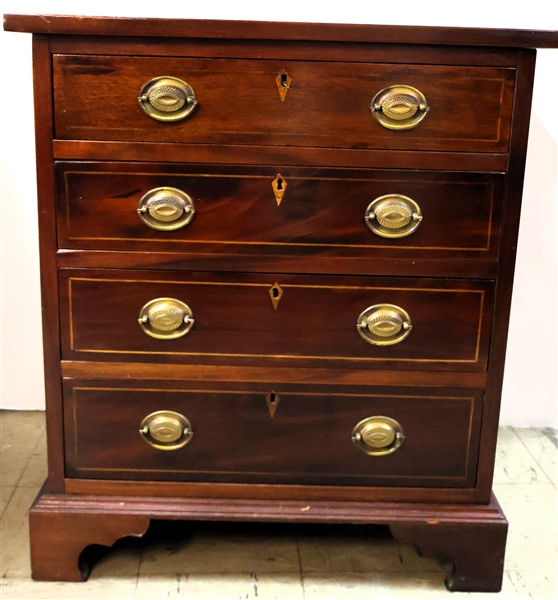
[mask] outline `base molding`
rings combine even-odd
[[[132,497],[53,494],[40,492],[30,512],[31,558],[33,579],[44,581],[80,581],[87,578],[92,566],[80,564],[80,556],[86,547],[93,544],[112,546],[120,537],[144,535],[152,519],[172,520],[255,521],[282,522],[372,524],[388,525],[394,537],[400,542],[414,544],[422,554],[449,557],[454,563],[453,571],[445,584],[451,591],[499,591],[501,587],[508,524],[495,496],[488,505],[375,502],[317,501],[243,499],[183,498]]]

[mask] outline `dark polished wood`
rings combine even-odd
[[[92,542],[110,546],[121,536],[144,534],[151,518],[222,521],[269,521],[299,523],[317,523],[378,524],[389,525],[394,537],[402,542],[416,544],[425,553],[440,553],[454,562],[454,572],[445,583],[451,591],[500,591],[507,522],[495,498],[489,505],[463,505],[441,504],[315,501],[284,501],[243,499],[233,503],[225,499],[113,497],[58,495],[41,495],[30,512],[30,519],[34,542],[33,578],[51,580],[56,573],[56,580],[77,581],[86,577],[92,565],[84,565],[81,572],[77,567],[80,550]],[[59,549],[58,555],[48,550],[54,545]],[[478,542],[482,543],[482,553]]]
[[[111,379],[203,381],[265,382],[269,381],[270,369],[263,367],[238,367],[218,366],[150,363],[70,361],[62,360],[62,377],[82,379]],[[394,374],[391,370],[308,368],[277,367],[273,371],[274,380],[283,383],[339,385],[352,390],[361,389],[365,386],[394,385]],[[397,385],[419,387],[442,387],[485,388],[486,372],[467,371],[463,372],[450,371],[428,372],[406,369],[397,373]]]
[[[435,65],[397,65],[291,61],[177,58],[117,57],[58,55],[53,57],[55,124],[55,137],[62,139],[113,140],[288,146],[499,152],[507,152],[514,81],[514,69]],[[394,81],[417,88],[426,96],[430,111],[421,123],[402,136],[401,132],[383,128],[371,115],[370,104],[375,94],[392,85]],[[153,78],[164,75],[176,76],[194,88],[199,104],[185,120],[173,123],[156,121],[144,113],[137,100],[141,87]],[[281,101],[275,79],[285,69],[293,80],[285,101]]]
[[[147,37],[128,36],[123,39],[118,37],[77,35],[51,36],[51,46],[53,54],[148,56],[182,56],[187,57],[252,59],[256,56],[261,59],[335,61],[333,62],[396,63],[413,64],[417,62],[417,46],[409,43],[386,44],[358,42],[350,43],[323,41],[318,45],[311,41],[294,40],[287,44],[278,40],[240,40],[201,38],[167,38],[163,41]],[[515,67],[519,50],[515,48],[443,47],[425,44],[420,47],[420,64],[434,64],[503,67]]]
[[[279,501],[285,500],[314,501],[348,501],[385,502],[401,502],[402,488],[383,485],[378,487],[370,486],[296,485],[250,484],[164,481],[151,481],[68,478],[65,483],[65,493],[83,495],[99,495],[180,498],[263,499]],[[474,488],[416,487],[404,487],[405,502],[428,502],[440,505],[446,503],[465,504],[477,502],[477,494]]]
[[[232,145],[199,143],[194,145],[175,143],[115,142],[88,140],[53,140],[54,158],[62,160],[96,160],[160,162],[172,163],[199,162],[221,164],[290,165],[329,167],[384,168],[402,169],[441,170],[461,172],[473,171],[504,172],[508,163],[506,154],[482,153],[407,151],[360,149],[246,146],[239,152],[239,147]]]
[[[223,251],[252,255],[295,256],[372,258],[376,261],[389,261],[394,258],[463,259],[497,259],[503,179],[501,174],[460,173],[383,170],[302,169],[279,165],[265,168],[239,167],[234,169],[205,165],[63,162],[57,164],[58,238],[59,248],[146,251],[184,251],[203,254]],[[406,237],[388,239],[372,233],[363,217],[371,200],[389,194],[397,194],[412,198],[419,206],[424,218],[418,229]],[[149,191],[163,186],[181,189],[193,199],[196,211],[192,222],[178,230],[161,232],[148,226],[138,217],[138,202]],[[271,184],[279,173],[286,188],[281,203],[277,203]]]
[[[491,490],[535,61],[534,47],[558,47],[558,32],[210,21],[144,20],[7,15],[5,28],[33,32],[40,240],[47,399],[49,482],[31,512],[31,545],[34,578],[78,580],[80,550],[91,544],[110,545],[121,536],[142,534],[154,518],[380,523],[389,525],[394,535],[427,553],[448,555],[456,564],[448,588],[466,591],[498,591],[501,581],[507,524]],[[175,124],[156,122],[143,113],[137,101],[140,85],[159,75],[174,75],[192,83],[201,102],[190,118]],[[422,206],[424,221],[408,239],[377,239],[365,224],[363,211],[374,197],[395,192],[412,197]],[[185,229],[169,233],[147,229],[136,215],[138,201],[148,189],[167,185],[184,189],[196,202],[196,216]],[[370,100],[379,89],[397,83],[423,90],[431,110],[416,128],[400,131],[383,129],[370,114]],[[196,323],[185,337],[164,341],[145,335],[137,320],[143,304],[159,297],[175,297],[192,306]],[[360,311],[379,303],[397,304],[409,312],[414,326],[406,340],[394,346],[374,347],[361,339],[356,326]],[[145,444],[138,431],[143,416],[167,408],[191,417],[195,436],[181,451],[161,452]],[[369,457],[351,442],[351,430],[360,419],[380,414],[400,420],[406,439],[396,453]],[[279,207],[273,195],[271,181],[279,172],[289,185]],[[283,103],[274,78],[285,68],[293,80]],[[275,308],[269,290],[277,282],[284,292]]]
[[[286,484],[447,487],[470,487],[474,485],[483,390],[424,388],[417,392],[395,386],[371,388],[367,393],[348,393],[344,390],[331,391],[325,386],[303,386],[281,383],[222,385],[211,382],[186,385],[180,382],[143,382],[131,385],[121,380],[71,380],[65,382],[66,472],[69,477],[174,481],[193,481]],[[160,410],[168,410],[184,415],[192,424],[194,436],[185,447],[171,451],[162,451],[147,444],[138,433],[143,417]],[[384,415],[398,422],[404,431],[405,441],[394,453],[370,457],[352,443],[351,436],[356,423],[375,415]],[[266,397],[273,394],[274,412],[270,411]]]
[[[558,48],[558,32],[551,31],[413,26],[355,25],[308,23],[280,23],[272,22],[176,19],[150,19],[103,17],[79,17],[55,15],[11,15],[4,15],[4,29],[8,31],[78,35],[144,36],[161,37],[234,39],[326,41],[407,44],[450,45],[543,48],[547,47]]]
[[[318,255],[278,256],[245,255],[221,251],[216,253],[162,252],[132,252],[89,250],[62,250],[57,252],[57,262],[59,267],[117,269],[123,268],[132,269],[215,271],[238,273],[254,272],[263,273],[307,273],[333,275],[337,274],[352,275],[447,277],[469,277],[487,279],[496,278],[498,262],[490,259],[449,259],[391,258],[387,260],[376,260],[374,256],[363,258],[341,257],[329,256],[325,258]]]
[[[494,505],[494,511],[490,518],[465,524],[461,522],[444,523],[427,521],[410,523],[399,521],[389,526],[392,534],[398,541],[412,544],[418,549],[420,556],[448,556],[454,563],[452,571],[446,581],[446,586],[450,591],[469,592],[500,592],[502,585],[504,562],[508,524],[498,505]]]
[[[83,581],[89,577],[92,565],[80,560],[83,551],[88,545],[97,544],[110,547],[121,537],[133,535],[140,536],[146,532],[150,521],[149,517],[143,515],[121,514],[109,514],[105,512],[83,511],[70,509],[65,511],[64,506],[57,506],[53,511],[49,504],[43,502],[40,496],[31,509],[29,515],[31,542],[31,567],[33,579],[41,581]]]
[[[240,365],[350,367],[409,369],[420,365],[420,369],[485,370],[492,308],[492,283],[485,281],[451,279],[330,277],[295,275],[262,275],[180,272],[73,270],[62,269],[60,273],[60,290],[62,357],[67,360],[99,360],[179,362]],[[188,305],[193,312],[195,322],[190,333],[176,339],[156,339],[146,334],[138,324],[139,312],[145,304],[157,298],[174,298]],[[409,313],[412,323],[411,333],[400,343],[387,346],[372,345],[360,337],[357,328],[358,316],[369,307],[386,303],[400,307]],[[275,309],[269,293],[276,282],[283,293]]]
[[[536,56],[536,51],[523,49],[517,71],[517,82],[515,106],[513,116],[513,128],[508,169],[508,184],[506,191],[504,217],[496,295],[494,303],[494,314],[499,316],[494,322],[490,353],[491,368],[488,374],[486,394],[489,401],[486,407],[485,420],[486,425],[483,429],[483,441],[478,484],[483,493],[483,498],[488,501],[491,488],[496,450],[498,422],[503,382],[509,319],[510,313],[522,198],[523,185],[529,128],[529,117],[531,110],[531,88],[534,76]]]
[[[48,36],[33,35],[33,78],[36,144],[39,240],[41,270],[41,297],[43,317],[43,344],[45,379],[45,399],[47,414],[48,470],[47,491],[55,493],[63,492],[64,471],[62,401],[60,379],[60,348],[59,307],[56,257],[53,249],[57,247],[54,168],[51,139],[53,123],[52,105],[49,100],[52,86],[50,49]]]

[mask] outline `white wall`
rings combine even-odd
[[[538,56],[524,201],[502,411],[502,423],[523,426],[556,426],[556,273],[556,225],[558,120],[555,107],[558,96],[558,50],[541,50]],[[2,228],[3,404],[5,408],[38,409],[43,407],[37,231],[32,114],[30,35],[1,32],[1,83],[2,201],[3,219]],[[3,13],[79,14],[88,15],[202,18],[360,23],[550,29],[558,29],[558,12],[555,1],[471,0],[416,1],[400,0],[391,4],[377,0],[332,2],[294,1],[255,2],[242,0],[189,2],[183,1],[157,3],[121,1],[3,0]]]

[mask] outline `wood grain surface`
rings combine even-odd
[[[353,367],[410,369],[418,366],[422,369],[485,370],[492,309],[492,282],[474,280],[334,277],[177,272],[65,270],[61,272],[62,358],[70,360],[97,360],[183,362],[199,364],[219,364],[267,366],[327,366],[331,368]],[[190,333],[176,339],[156,339],[147,335],[138,324],[139,311],[148,302],[158,298],[174,298],[189,305],[196,321]],[[361,338],[356,326],[359,315],[368,307],[386,303],[399,306],[410,314],[413,328],[408,337],[398,344],[387,346],[371,345]],[[277,281],[283,293],[275,310],[269,292]]]
[[[200,254],[226,252],[253,255],[371,258],[378,260],[428,258],[497,259],[503,179],[502,174],[430,172],[390,170],[301,169],[280,165],[267,168],[145,163],[58,162],[57,167],[59,248],[147,251],[186,251]],[[396,193],[411,198],[419,205],[424,218],[418,229],[409,236],[393,239],[378,236],[369,229],[364,218],[368,205],[377,197]],[[149,191],[161,187],[178,188],[192,198],[196,211],[194,219],[185,227],[172,231],[160,231],[147,226],[137,215],[139,200]],[[285,191],[279,206],[271,186],[280,173]]]
[[[203,143],[229,143],[247,145],[370,148],[491,152],[507,152],[515,75],[514,69],[506,68],[408,64],[404,65],[260,60],[55,55],[53,59],[55,117],[55,137],[62,139],[115,140]],[[145,114],[138,102],[139,89],[150,80],[164,75],[179,78],[193,87],[199,104],[185,120],[171,123],[157,121]],[[417,127],[403,131],[395,131],[382,127],[371,115],[370,104],[375,94],[395,83],[408,85],[421,91],[426,97],[430,111]],[[286,69],[293,81],[283,103],[280,98],[275,78]]]
[[[243,22],[6,15],[6,30],[33,31],[40,239],[46,374],[49,481],[31,512],[31,545],[35,578],[79,580],[78,556],[89,543],[111,544],[123,535],[142,534],[151,518],[184,518],[371,523],[387,523],[396,537],[430,554],[445,553],[456,563],[448,588],[465,591],[497,591],[500,586],[507,524],[491,492],[535,60],[534,47],[558,47],[558,32]],[[142,84],[161,75],[181,78],[194,87],[200,104],[187,120],[163,124],[144,114],[137,100]],[[161,186],[178,187],[193,197],[197,210],[191,225],[174,232],[157,232],[141,223],[135,209],[146,191]],[[377,238],[364,223],[364,210],[375,197],[394,193],[411,197],[420,204],[425,219],[413,235],[395,240]],[[377,91],[395,84],[407,84],[425,93],[430,111],[417,127],[400,132],[384,128],[371,116],[370,103]],[[187,336],[168,341],[146,336],[137,320],[144,304],[160,297],[176,298],[191,306],[196,321]],[[381,347],[365,343],[357,331],[357,317],[369,306],[385,303],[397,305],[409,312],[414,328],[401,344]],[[193,422],[194,439],[180,451],[162,452],[146,444],[137,430],[146,414],[166,409],[182,413]],[[375,414],[397,419],[407,437],[396,453],[369,457],[350,441],[355,424]],[[285,69],[293,80],[282,103],[275,77]],[[280,173],[288,187],[278,207],[270,183]],[[282,291],[275,307],[269,292],[275,283]]]
[[[456,46],[520,47],[529,48],[558,47],[558,31],[444,27],[371,25],[305,23],[287,23],[242,21],[183,19],[155,19],[45,15],[26,15],[10,14],[4,16],[4,30],[9,31],[19,31],[49,34],[131,36],[145,36],[191,38],[289,40],[386,43],[402,44],[401,43]]]
[[[348,394],[342,391],[332,392],[304,386],[274,385],[271,375],[268,385],[235,386],[217,385],[210,382],[192,386],[175,382],[168,384],[144,381],[140,384],[106,380],[68,380],[65,386],[66,443],[67,471],[68,477],[181,481],[294,484],[470,487],[474,485],[483,390],[431,389],[413,390],[381,387],[364,394]],[[188,417],[195,435],[185,447],[173,451],[164,451],[153,448],[137,433],[145,416],[161,410],[173,411]],[[384,415],[396,420],[404,430],[405,441],[394,453],[383,456],[368,456],[351,442],[352,429],[362,420],[375,415]],[[274,393],[275,413],[271,414],[265,397]]]

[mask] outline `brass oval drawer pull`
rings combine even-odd
[[[389,304],[378,304],[369,307],[358,316],[357,323],[357,329],[362,338],[369,343],[374,345],[385,346],[399,343],[405,339],[410,333],[412,329],[412,323],[409,314],[403,309],[395,305]]]
[[[188,224],[193,218],[195,212],[195,208],[193,200],[188,194],[179,189],[170,187],[161,187],[150,190],[140,199],[137,211],[143,222],[153,229],[170,231],[178,229]]]
[[[406,85],[393,85],[382,90],[375,95],[371,102],[370,108],[375,119],[384,127],[389,129],[400,130],[409,129],[418,125],[424,118],[429,110],[425,96],[416,88]]]
[[[195,321],[190,307],[184,303],[174,298],[159,298],[150,301],[143,306],[140,312],[138,320],[141,327],[146,334],[157,339],[175,339],[186,335],[191,329]]]
[[[401,445],[405,438],[401,425],[393,419],[383,416],[373,416],[360,421],[353,429],[351,438],[353,442],[357,447],[368,455],[377,456],[386,455],[395,452]]]
[[[148,415],[142,420],[139,432],[141,436],[147,443],[155,448],[162,450],[176,450],[183,447],[191,441],[194,432],[190,422],[186,417],[178,413],[171,411],[158,411]]]
[[[367,225],[376,235],[387,238],[398,238],[408,236],[416,230],[422,221],[423,217],[419,205],[412,199],[399,194],[389,194],[377,198],[370,203],[365,212],[365,220]]]
[[[153,78],[143,85],[140,91],[138,99],[140,105],[145,112],[153,119],[166,122],[180,121],[190,115],[198,103],[194,89],[187,83],[178,78],[167,76]]]

